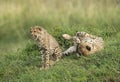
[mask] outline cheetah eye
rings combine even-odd
[[[86,46],[86,49],[89,51],[91,51],[91,47],[90,46]]]

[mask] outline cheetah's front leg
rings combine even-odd
[[[45,69],[48,69],[50,66],[50,54],[48,50],[46,50],[45,53],[46,53],[45,60]]]
[[[74,52],[76,52],[76,46],[71,46],[71,47],[67,49],[67,50],[63,52],[63,55],[68,55]]]
[[[44,69],[45,65],[45,51],[43,50],[39,51],[41,52],[41,65],[40,69]]]

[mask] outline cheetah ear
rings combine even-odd
[[[42,31],[42,28],[38,28],[39,31]]]
[[[86,46],[86,49],[89,51],[91,51],[91,47],[90,46]]]
[[[80,34],[80,32],[78,31],[76,31],[76,36],[79,36]]]

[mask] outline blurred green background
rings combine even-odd
[[[0,82],[119,82],[120,80],[120,43],[120,0],[0,0]],[[99,36],[103,37],[105,44],[105,48],[104,50],[89,57],[85,57],[77,58],[76,55],[63,58],[54,66],[50,70],[44,71],[39,71],[40,57],[38,48],[30,36],[30,27],[34,26],[39,25],[44,27],[48,32],[56,38],[60,45],[63,50],[70,46],[71,43],[62,39],[61,36],[64,32],[73,35],[74,35],[76,31],[83,31]]]

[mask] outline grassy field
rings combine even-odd
[[[0,0],[0,82],[119,82],[120,80],[120,0]],[[105,43],[105,47],[103,51],[94,54],[88,57],[81,56],[80,58],[77,58],[76,55],[67,56],[62,59],[51,68],[48,70],[39,70],[40,60],[40,56],[37,45],[35,43],[31,38],[29,33],[30,27],[35,25],[39,25],[44,27],[48,32],[56,38],[60,45],[63,50],[67,49],[70,45],[72,44],[68,41],[63,40],[61,36],[64,32],[73,35],[74,35],[76,31],[84,31],[96,35],[103,37]]]

